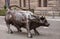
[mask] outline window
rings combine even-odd
[[[47,0],[43,0],[43,6],[46,7],[47,7]]]
[[[20,4],[20,8],[21,6],[21,0],[19,0]]]
[[[44,6],[42,7],[47,7],[47,0],[38,0],[38,5],[39,7]]]
[[[38,6],[41,7],[41,0],[38,0]]]
[[[23,4],[23,7],[26,7],[26,0],[19,0],[20,4],[20,6],[21,8]]]
[[[26,7],[26,0],[23,0],[23,6]]]

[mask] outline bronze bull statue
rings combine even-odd
[[[32,35],[30,31],[30,30],[34,30],[35,34],[39,35],[39,32],[35,29],[38,27],[43,26],[48,27],[49,25],[49,24],[46,19],[46,18],[42,16],[42,17],[37,16],[32,13],[33,12],[27,11],[16,11],[10,10],[8,11],[7,12],[5,17],[5,21],[8,29],[8,33],[12,33],[12,30],[10,28],[10,24],[14,25],[17,29],[17,30],[21,32],[21,29],[22,27],[26,29],[27,31],[27,35],[30,39],[32,36]]]

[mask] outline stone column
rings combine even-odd
[[[43,7],[43,0],[41,0],[41,7]]]

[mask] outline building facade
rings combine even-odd
[[[5,0],[0,0],[0,9],[4,9],[3,8],[5,4]]]
[[[22,8],[27,9],[31,8],[29,9],[34,9],[34,12],[37,14],[46,13],[50,13],[50,14],[55,12],[56,11],[57,12],[58,10],[58,13],[59,13],[58,9],[59,11],[60,9],[60,0],[10,0],[10,5],[17,5],[21,7]],[[0,9],[2,6],[2,9],[5,4],[5,0],[1,0],[0,3]]]

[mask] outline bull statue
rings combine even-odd
[[[25,28],[27,31],[27,35],[30,39],[32,36],[32,35],[30,31],[30,30],[34,30],[35,34],[39,35],[39,32],[35,29],[41,26],[42,26],[48,27],[49,25],[49,24],[46,18],[43,16],[40,17],[33,14],[32,12],[28,11],[20,11],[8,10],[5,17],[5,21],[8,29],[8,33],[12,33],[13,32],[10,28],[10,24],[15,26],[17,29],[17,30],[21,32],[22,31],[21,28]]]

